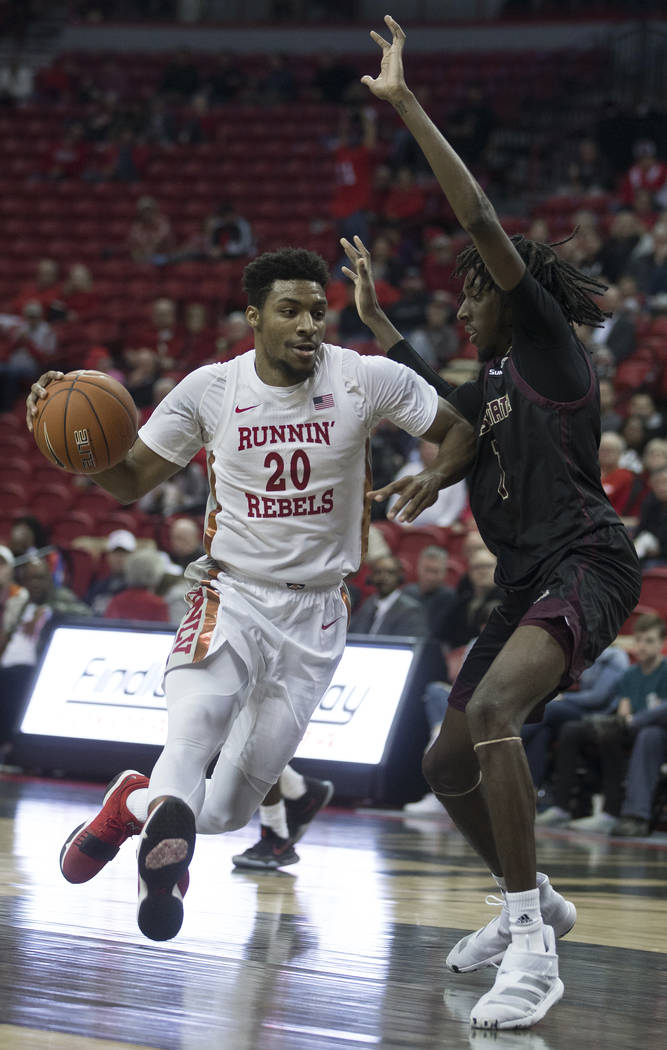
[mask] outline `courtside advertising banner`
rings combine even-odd
[[[31,735],[162,746],[166,738],[167,717],[162,686],[163,671],[174,635],[169,631],[64,626],[55,628],[40,667],[19,731]],[[373,765],[380,763],[414,656],[412,645],[363,644],[350,641],[331,684],[313,716],[296,757]]]

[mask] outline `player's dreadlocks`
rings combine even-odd
[[[569,237],[562,241],[551,244],[533,241],[520,234],[512,236],[511,240],[532,275],[555,299],[569,322],[599,327],[608,315],[600,309],[590,296],[602,294],[606,289],[606,285],[580,271],[558,255],[555,250],[576,235],[576,230]],[[470,244],[458,254],[454,276],[465,276],[469,271],[479,291],[493,289],[503,294],[493,280],[475,246]]]

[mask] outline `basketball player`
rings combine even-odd
[[[248,321],[255,333],[255,348],[232,361],[200,367],[179,383],[159,404],[121,464],[93,476],[94,480],[123,503],[133,502],[185,466],[203,445],[206,449],[210,487],[204,526],[204,555],[189,566],[189,608],[176,634],[165,673],[168,738],[146,788],[144,779],[130,770],[109,785],[100,814],[70,836],[61,853],[61,868],[69,881],[87,881],[114,856],[123,840],[139,830],[139,928],[152,940],[173,938],[182,924],[182,899],[197,831],[214,834],[244,826],[293,755],[344,651],[349,605],[342,579],[359,568],[370,515],[367,502],[369,438],[376,421],[386,417],[410,433],[438,443],[447,431],[449,445],[461,434],[468,455],[471,445],[468,425],[420,376],[394,362],[325,344],[327,267],[321,257],[303,249],[286,249],[258,257],[244,269]],[[46,373],[32,388],[28,401],[29,426],[46,384],[59,373]],[[205,785],[206,766],[220,752],[207,792]]]
[[[344,242],[360,315],[392,357],[427,375],[475,435],[473,455],[459,439],[459,456],[444,438],[435,464],[414,478],[392,483],[374,495],[379,499],[401,492],[390,516],[409,521],[434,501],[439,487],[468,472],[471,508],[484,541],[497,557],[496,583],[507,593],[469,654],[452,689],[441,733],[423,759],[426,779],[461,831],[486,863],[505,897],[501,916],[457,944],[447,957],[448,968],[463,973],[499,962],[495,984],[471,1010],[471,1025],[483,1028],[527,1027],[538,1021],[563,994],[554,939],[571,929],[577,913],[536,870],[534,829],[535,795],[519,732],[525,719],[537,717],[545,702],[573,682],[613,639],[638,600],[640,576],[634,548],[601,487],[597,450],[600,431],[599,395],[590,359],[574,334],[572,323],[600,324],[604,317],[590,296],[602,288],[561,260],[550,246],[506,235],[491,204],[458,155],[437,130],[405,83],[402,61],[405,34],[390,16],[385,17],[392,43],[371,32],[382,53],[380,74],[361,78],[376,97],[389,101],[421,147],[462,227],[470,234],[473,243],[460,254],[456,272],[464,278],[459,315],[482,363],[479,380],[453,390],[433,373],[380,313],[372,289],[369,256],[361,241]]]

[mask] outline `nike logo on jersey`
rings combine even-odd
[[[322,624],[322,628],[323,630],[327,630],[335,624],[339,620],[343,618],[341,615],[328,623],[324,624]]]
[[[235,408],[235,413],[239,414],[250,410],[261,406],[258,405],[253,405],[241,408],[237,405]]]
[[[550,590],[546,589],[535,601],[533,604],[537,603],[545,598],[550,594]]]

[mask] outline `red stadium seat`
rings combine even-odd
[[[661,616],[667,618],[667,567],[658,567],[651,569],[645,570],[642,577],[639,605],[655,609]]]
[[[80,598],[84,599],[89,588],[95,577],[97,569],[97,559],[91,552],[85,549],[73,547],[66,547],[61,549],[65,566],[65,584]]]

